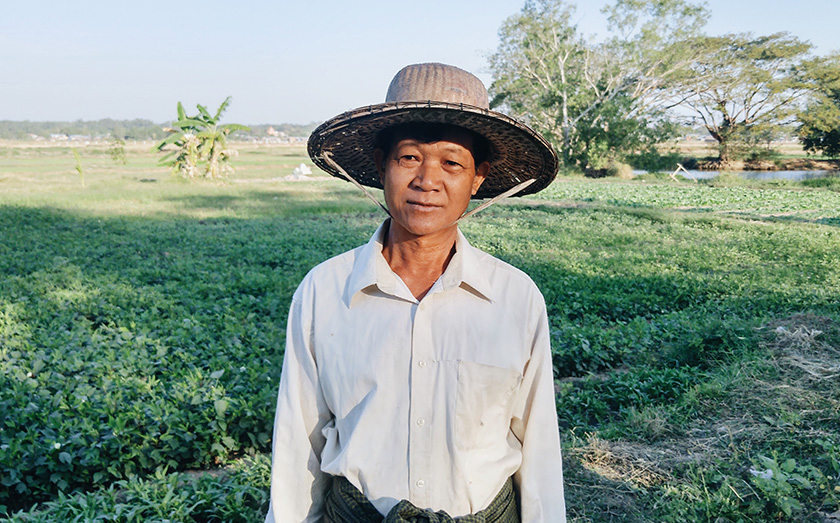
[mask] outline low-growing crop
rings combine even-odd
[[[4,520],[10,523],[52,523],[58,521],[109,521],[123,523],[194,523],[217,522],[243,523],[261,521],[267,509],[270,472],[270,461],[263,457],[241,460],[228,469],[213,473],[170,473],[160,470],[146,479],[136,476],[114,482],[108,487],[93,492],[68,495],[61,493],[57,498],[29,511],[21,511]]]
[[[567,428],[582,428],[590,430],[600,428],[618,419],[630,408],[636,409],[658,404],[666,404],[676,401],[694,385],[702,379],[702,375],[695,369],[690,367],[657,369],[642,367],[628,371],[617,372],[606,375],[594,375],[571,380],[562,380],[558,383],[556,398],[558,414],[561,425]]]
[[[15,522],[88,521],[262,521],[267,498],[268,458],[287,311],[292,293],[305,272],[322,260],[365,242],[384,216],[348,185],[335,180],[285,181],[281,178],[306,159],[303,149],[249,147],[240,159],[239,179],[225,183],[180,183],[155,166],[149,150],[127,143],[128,164],[115,168],[106,148],[85,148],[85,189],[78,186],[69,149],[1,150],[0,181],[0,436],[0,514]],[[539,195],[504,202],[461,224],[471,243],[529,273],[544,295],[548,311],[557,400],[565,451],[569,519],[573,523],[623,521],[719,522],[821,521],[840,510],[840,465],[837,372],[840,365],[840,272],[835,261],[840,250],[840,201],[830,187],[706,184],[649,178],[645,181],[561,179]]]
[[[88,219],[51,211],[5,208],[0,223],[15,225],[2,231],[6,252],[0,263],[4,277],[0,285],[0,411],[8,413],[0,424],[0,504],[14,508],[78,488],[88,488],[167,467],[172,470],[213,466],[241,453],[265,452],[269,449],[284,333],[284,319],[292,291],[307,269],[328,255],[308,249],[317,239],[326,247],[332,236],[336,253],[362,240],[363,234],[352,235],[353,226],[333,228],[330,233],[305,221],[265,222],[158,222]]]

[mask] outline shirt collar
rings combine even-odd
[[[349,308],[352,299],[357,293],[374,285],[383,293],[396,296],[398,292],[398,276],[393,272],[382,254],[384,243],[384,233],[387,229],[387,219],[378,228],[369,241],[359,249],[349,278],[344,300]],[[462,232],[458,228],[456,240],[456,251],[439,281],[443,292],[464,285],[488,301],[493,301],[493,290],[489,282],[486,263],[482,263],[481,257],[483,253],[470,245]]]
[[[445,291],[462,285],[466,285],[486,300],[493,302],[493,290],[489,282],[487,271],[488,267],[487,263],[480,258],[485,254],[471,246],[459,228],[456,239],[456,251],[441,279],[441,283]]]

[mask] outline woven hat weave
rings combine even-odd
[[[536,180],[524,189],[519,194],[535,193],[552,183],[559,167],[558,157],[551,145],[540,135],[526,125],[504,114],[490,110],[487,91],[480,79],[457,67],[436,63],[408,65],[396,74],[387,91],[385,103],[358,108],[339,115],[327,121],[314,130],[308,141],[308,153],[316,165],[334,176],[344,177],[326,158],[327,154],[356,181],[368,187],[382,188],[373,153],[377,134],[383,130],[396,125],[413,122],[450,124],[468,129],[486,138],[491,146],[489,173],[473,199],[494,197],[530,179]]]

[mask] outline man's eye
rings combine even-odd
[[[399,157],[399,162],[401,165],[415,162],[417,161],[417,157],[413,155],[403,155]]]
[[[462,168],[463,166],[459,163],[455,161],[451,160],[449,160],[444,163],[448,166]]]

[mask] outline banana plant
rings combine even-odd
[[[236,130],[249,131],[249,127],[238,124],[219,124],[220,118],[231,102],[230,95],[222,103],[213,116],[202,104],[197,104],[198,114],[191,116],[187,115],[180,101],[177,105],[177,121],[172,123],[172,127],[163,129],[170,135],[154,146],[157,151],[169,151],[160,161],[160,165],[169,165],[173,171],[187,178],[192,179],[200,177],[214,179],[226,177],[234,171],[230,161],[231,157],[236,155],[236,151],[228,147],[227,140],[228,135]]]

